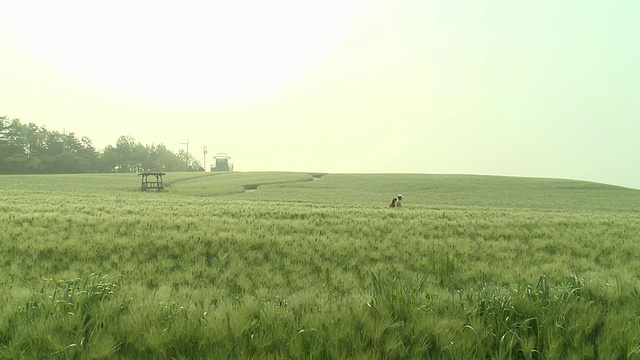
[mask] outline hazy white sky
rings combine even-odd
[[[163,143],[177,152],[188,139],[190,152],[202,162],[202,146],[209,147],[208,165],[216,151],[231,154],[237,170],[352,172],[458,173],[569,178],[640,188],[640,99],[640,21],[640,1],[539,0],[534,2],[498,0],[303,1],[289,0],[255,1],[108,1],[25,1],[2,2],[0,9],[0,115],[91,138],[98,149],[115,142],[120,135],[129,135],[144,144]]]

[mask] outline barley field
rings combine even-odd
[[[142,192],[136,174],[0,176],[0,359],[554,359],[640,359],[640,191],[581,181],[460,175],[256,173],[170,173],[165,176],[165,190]],[[392,197],[404,194],[402,208],[388,208]]]

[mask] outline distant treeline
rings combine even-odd
[[[88,136],[79,138],[75,133],[61,133],[57,131],[51,131],[42,126],[38,126],[32,123],[24,124],[18,119],[9,120],[7,116],[0,116],[0,174],[51,174],[74,173],[109,172],[175,171],[203,171],[199,162],[185,151],[180,150],[177,154],[169,150],[163,145],[143,145],[129,136],[121,136],[116,142],[115,147],[110,145],[101,150],[96,150]]]

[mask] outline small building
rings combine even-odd
[[[141,191],[145,191],[149,189],[155,189],[158,191],[164,190],[162,176],[167,174],[163,172],[144,172],[138,174],[141,178]]]
[[[210,170],[212,171],[210,172],[225,171],[233,171],[233,165],[231,161],[230,162],[231,158],[228,154],[224,153],[219,153],[214,156],[214,160],[215,164],[211,166]]]

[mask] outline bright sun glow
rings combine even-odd
[[[185,104],[216,104],[242,101],[272,92],[295,79],[326,58],[343,37],[353,21],[359,7],[356,1],[337,1],[307,2],[292,0],[271,1],[185,1],[177,2],[121,1],[98,2],[88,1],[16,1],[2,6],[12,12],[4,14],[2,27],[9,31],[14,41],[48,64],[100,87],[126,96],[156,103]]]

